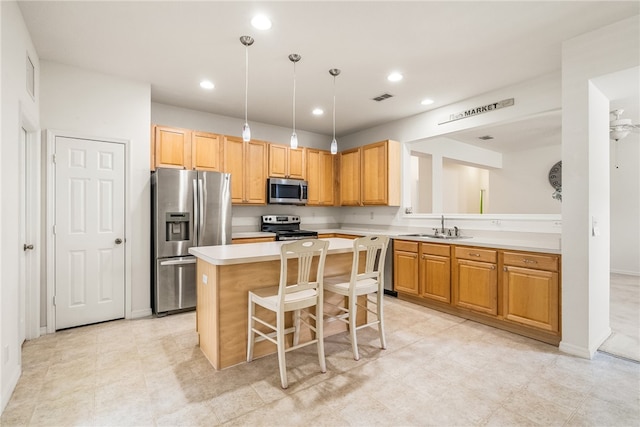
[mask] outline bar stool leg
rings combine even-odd
[[[353,355],[356,362],[360,358],[357,345],[356,325],[357,315],[357,296],[352,297],[354,298],[349,297],[349,323],[350,335],[352,346]]]
[[[386,343],[384,327],[383,303],[384,296],[382,292],[377,292],[377,315],[379,323],[378,324],[379,333],[381,346],[382,349],[386,349]]]
[[[288,388],[287,374],[286,369],[285,342],[285,338],[284,331],[285,327],[284,322],[284,312],[277,313],[277,348],[279,367],[282,388],[284,389]]]
[[[253,331],[254,321],[253,319],[255,314],[255,305],[252,300],[251,296],[249,294],[248,303],[248,311],[249,315],[248,324],[248,332],[247,337],[248,335],[247,348],[247,362],[251,362],[253,358],[253,353],[254,339],[255,339]]]

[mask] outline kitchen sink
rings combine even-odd
[[[418,237],[431,238],[447,240],[464,239],[471,238],[471,236],[461,236],[449,235],[437,234],[418,233],[414,234],[407,234],[402,236],[411,237]]]

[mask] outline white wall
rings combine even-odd
[[[127,250],[131,256],[127,274],[131,284],[131,317],[139,317],[151,314],[150,303],[150,171],[150,85],[42,60],[41,85],[42,89],[41,114],[42,128],[74,132],[93,137],[115,138],[129,141],[129,173],[127,209]]]
[[[492,169],[489,173],[489,193],[490,209],[485,210],[485,212],[512,214],[526,213],[531,214],[561,214],[561,202],[550,197],[555,191],[548,181],[548,172],[555,163],[561,159],[561,144],[550,146],[546,146],[524,151],[503,153],[503,167],[499,169]]]
[[[564,351],[590,358],[609,334],[609,232],[610,228],[609,207],[609,141],[608,137],[609,107],[607,96],[592,81],[608,74],[636,67],[640,64],[640,16],[635,16],[622,21],[582,35],[564,43],[562,53],[562,149],[563,171],[562,239],[563,245],[562,330],[563,337],[559,347]],[[594,218],[598,223],[600,235],[593,235],[592,228]]]
[[[19,260],[20,247],[19,236],[19,187],[17,183],[20,174],[19,155],[19,133],[22,126],[32,132],[39,128],[39,90],[37,82],[39,70],[39,60],[21,14],[15,2],[2,1],[0,5],[1,57],[0,61],[1,75],[1,94],[0,193],[1,206],[0,213],[0,377],[0,410],[5,408],[21,373],[21,352],[18,327],[19,321],[18,304]],[[26,56],[28,51],[36,69],[36,95],[34,100],[26,91]]]

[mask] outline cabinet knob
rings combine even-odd
[[[497,269],[496,268],[495,265],[492,265],[490,269],[493,270]]]
[[[507,267],[503,267],[503,271],[506,271],[504,272],[508,271],[508,268]]]

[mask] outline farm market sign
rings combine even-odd
[[[510,98],[498,102],[492,103],[485,105],[479,106],[462,112],[449,115],[449,117],[438,123],[439,125],[467,118],[476,116],[480,114],[507,107],[514,105],[514,98]]]

